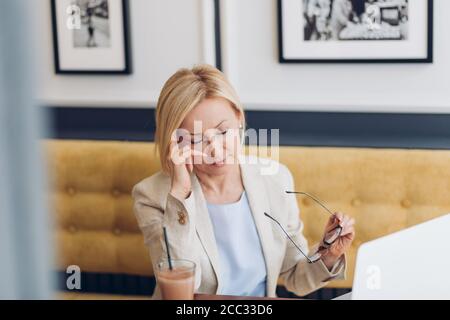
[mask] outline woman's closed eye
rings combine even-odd
[[[206,138],[202,137],[198,137],[200,138],[195,138],[191,139],[191,145],[195,145],[203,142]],[[218,133],[217,131],[216,136],[221,135],[226,135],[228,133],[229,129],[224,129],[222,130],[218,130]]]
[[[200,138],[201,139],[191,139],[191,145],[195,145],[200,143],[204,140]]]

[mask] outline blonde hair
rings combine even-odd
[[[155,136],[156,150],[159,154],[162,170],[167,173],[170,171],[168,155],[169,156],[171,136],[174,131],[179,128],[187,114],[205,99],[212,98],[223,98],[227,100],[236,111],[240,114],[242,121],[242,130],[245,131],[245,116],[244,111],[236,92],[226,77],[221,71],[214,67],[209,65],[198,65],[191,69],[183,68],[179,70],[169,78],[164,85],[159,97],[156,110],[156,129]]]

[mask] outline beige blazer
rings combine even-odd
[[[278,278],[282,278],[284,284],[288,290],[300,296],[306,295],[327,284],[330,279],[345,279],[346,261],[345,256],[329,271],[321,260],[310,265],[277,225],[263,214],[269,213],[279,221],[299,246],[308,252],[307,240],[302,234],[303,224],[299,217],[299,211],[295,195],[286,195],[285,190],[295,190],[292,176],[287,167],[271,160],[270,165],[279,167],[274,174],[264,174],[264,165],[255,157],[243,157],[240,166],[244,186],[261,243],[265,260],[267,276],[267,296],[275,297]],[[134,211],[146,245],[147,245],[154,268],[159,260],[166,257],[162,228],[166,226],[169,236],[171,254],[173,259],[187,259],[196,262],[196,278],[195,285],[197,293],[220,294],[223,283],[221,276],[218,252],[215,240],[213,228],[208,212],[204,195],[196,175],[191,174],[192,192],[188,199],[181,201],[169,194],[171,181],[169,175],[159,172],[139,183],[133,188]],[[157,284],[153,298],[157,299],[161,297],[159,288]]]

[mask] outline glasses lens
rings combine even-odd
[[[324,239],[324,243],[329,246],[333,244],[339,237],[341,233],[342,229],[343,228],[339,226],[334,229],[330,231],[326,234]]]
[[[321,259],[322,255],[322,254],[318,252],[316,253],[312,256],[308,259],[310,259],[310,263],[313,263]]]

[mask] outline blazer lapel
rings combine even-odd
[[[270,213],[270,205],[267,196],[267,190],[261,175],[258,171],[258,166],[247,163],[249,159],[245,159],[240,164],[243,183],[252,213],[255,224],[259,237],[265,261],[267,276],[267,294],[275,292],[278,276],[275,272],[275,268],[271,268],[271,262],[274,261],[272,244],[274,243],[273,230],[269,220],[264,214],[264,212]],[[192,179],[192,186],[195,199],[196,230],[203,247],[208,256],[217,279],[217,292],[220,292],[222,285],[220,275],[220,263],[217,245],[212,224],[206,204],[206,200],[197,177],[193,174]]]
[[[248,157],[241,164],[241,173],[244,186],[260,240],[265,260],[267,276],[267,285],[266,289],[268,294],[275,292],[278,274],[275,274],[275,268],[271,268],[271,264],[274,260],[272,255],[273,251],[272,246],[274,242],[273,230],[269,220],[264,214],[264,212],[270,213],[270,206],[267,195],[267,187],[258,169],[259,166],[248,163]]]
[[[217,284],[217,292],[220,292],[221,286],[220,271],[219,273],[220,265],[219,256],[218,252],[217,245],[212,224],[208,211],[205,198],[201,187],[197,177],[194,173],[191,180],[193,193],[195,197],[195,217],[196,230],[203,247],[206,252],[208,256],[216,276]]]

